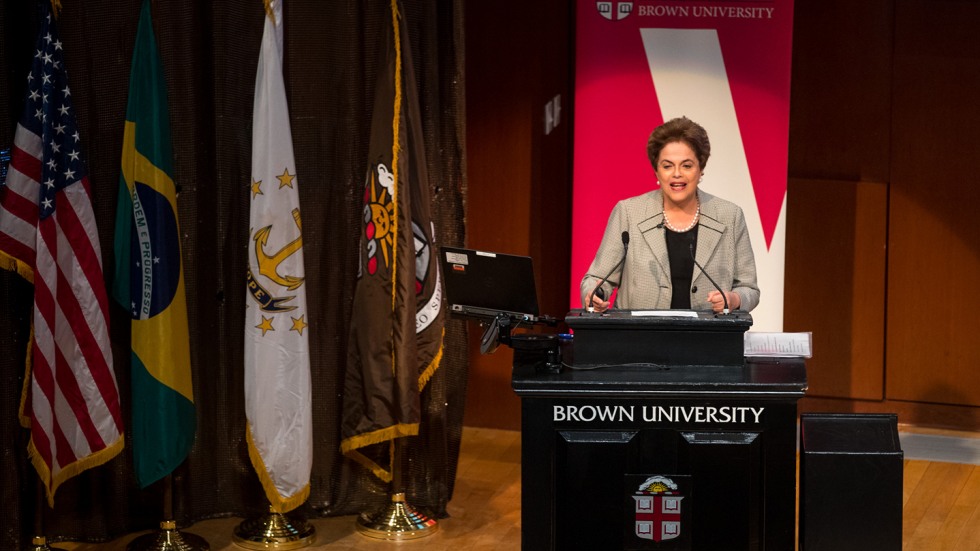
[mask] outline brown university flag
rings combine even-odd
[[[365,184],[357,286],[355,292],[344,393],[341,450],[387,483],[392,480],[389,449],[367,451],[367,447],[420,433],[420,392],[438,367],[442,356],[444,318],[441,281],[433,240],[434,233],[430,213],[430,195],[416,86],[406,31],[397,0],[391,0],[392,21],[385,31],[383,57],[379,70],[372,120],[369,157]]]

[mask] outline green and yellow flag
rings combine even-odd
[[[185,294],[182,272],[175,185],[172,178],[172,151],[166,84],[153,30],[149,0],[143,0],[133,57],[121,163],[120,190],[117,207],[115,238],[116,262],[113,295],[132,314],[132,373],[133,411],[131,423],[134,465],[139,486],[145,487],[171,473],[186,457],[195,438],[196,418],[193,396]]]

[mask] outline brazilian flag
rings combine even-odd
[[[122,152],[120,186],[117,208],[114,246],[116,259],[113,295],[132,315],[132,444],[137,482],[143,488],[168,475],[184,461],[195,439],[196,419],[193,395],[184,282],[182,274],[175,185],[172,176],[172,150],[166,84],[153,30],[149,0],[144,0],[133,55]]]

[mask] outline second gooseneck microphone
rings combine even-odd
[[[623,254],[621,260],[600,281],[589,294],[586,306],[587,311],[591,313],[595,311],[592,303],[593,298],[610,276],[625,263],[630,238],[628,231],[622,231]],[[604,298],[601,293],[600,297]]]
[[[694,249],[694,245],[692,242],[689,246],[689,250],[694,263],[701,271],[718,291],[721,293],[724,304],[723,314],[728,315],[730,311],[726,293],[721,288],[711,277],[697,261],[695,257]]]

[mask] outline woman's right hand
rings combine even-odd
[[[592,303],[591,305],[596,312],[604,312],[610,308],[610,302],[605,300],[594,294],[593,294],[591,299]]]

